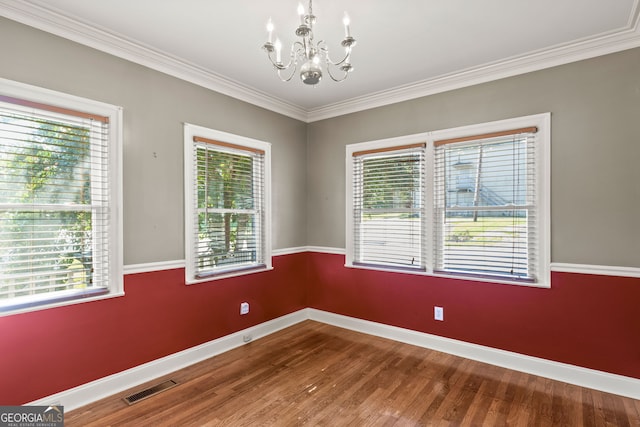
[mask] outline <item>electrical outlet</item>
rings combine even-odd
[[[444,311],[443,307],[434,306],[434,319],[440,321],[444,321]]]
[[[240,305],[240,313],[241,315],[245,315],[249,313],[249,303],[247,302],[242,302]]]

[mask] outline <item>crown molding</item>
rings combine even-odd
[[[640,0],[635,1],[627,25],[620,29],[591,37],[468,69],[373,93],[309,110],[214,73],[177,57],[125,39],[102,29],[95,28],[49,9],[35,4],[16,0],[0,0],[0,15],[16,21],[133,62],[265,109],[308,123],[379,107],[535,71],[633,48],[640,46]]]
[[[636,0],[628,25],[620,30],[599,35],[514,57],[405,85],[317,108],[308,112],[307,122],[317,121],[431,95],[510,77],[621,51],[640,46],[639,0]]]
[[[144,45],[132,42],[102,29],[92,27],[49,9],[27,2],[12,0],[0,0],[0,15],[16,21],[132,62],[234,98],[301,121],[307,121],[307,110],[262,92],[233,80],[219,75],[184,60]]]

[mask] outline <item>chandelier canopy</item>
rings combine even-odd
[[[341,43],[345,50],[344,57],[338,61],[331,60],[329,56],[329,50],[324,39],[314,43],[313,27],[317,18],[313,13],[312,0],[310,0],[306,14],[302,4],[298,4],[298,14],[301,22],[295,31],[296,36],[300,37],[300,40],[295,41],[291,47],[289,56],[286,65],[282,60],[282,45],[279,39],[273,40],[274,26],[270,18],[267,25],[268,40],[262,47],[276,70],[278,77],[283,81],[290,81],[299,67],[300,77],[305,84],[312,85],[319,83],[323,76],[322,64],[324,64],[328,75],[334,81],[339,82],[345,80],[353,68],[350,62],[351,52],[357,41],[350,35],[350,21],[348,16],[345,12],[343,21],[345,32],[345,36]]]

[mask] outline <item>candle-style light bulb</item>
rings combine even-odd
[[[275,42],[276,58],[276,62],[279,63],[281,62],[281,51],[282,45],[279,39],[277,38]]]
[[[304,24],[305,22],[304,14],[305,14],[304,8],[302,4],[300,2],[298,5],[297,11],[299,15],[301,24]]]
[[[343,20],[343,22],[345,29],[345,37],[350,37],[350,19],[347,13],[345,12]]]
[[[271,43],[272,43],[272,38],[274,27],[271,18],[270,18],[267,24],[268,38],[268,42]]]

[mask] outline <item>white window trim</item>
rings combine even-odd
[[[273,269],[272,262],[271,192],[271,144],[266,142],[184,122],[184,171],[185,179],[184,183],[185,203],[185,282],[189,285],[267,271]],[[265,207],[264,218],[265,227],[264,232],[264,249],[265,267],[259,268],[232,270],[200,279],[196,279],[193,269],[195,255],[192,251],[195,245],[194,238],[194,225],[192,219],[195,214],[193,207],[195,204],[193,186],[195,175],[193,164],[193,140],[195,136],[221,141],[264,151],[264,179]]]
[[[0,316],[4,316],[100,300],[124,295],[123,256],[122,178],[123,122],[123,111],[121,107],[43,88],[0,78],[0,93],[7,96],[78,111],[95,114],[109,118],[109,171],[110,179],[109,186],[110,214],[111,222],[108,236],[109,278],[109,285],[106,292],[93,295],[78,296],[77,292],[67,291],[67,296],[59,294],[52,298],[51,295],[43,294],[35,296],[25,304],[21,304],[19,308],[11,309],[12,303],[6,302],[7,311],[0,311]],[[50,303],[44,302],[51,299]]]
[[[345,224],[346,240],[345,267],[374,270],[483,282],[509,284],[534,287],[549,288],[551,283],[550,260],[550,159],[551,113],[533,115],[422,133],[398,137],[352,144],[346,146],[346,219]],[[504,279],[464,275],[434,273],[434,248],[431,236],[433,236],[433,221],[427,221],[427,271],[418,271],[354,264],[353,217],[353,168],[352,156],[354,152],[425,142],[427,143],[426,177],[426,191],[428,216],[433,218],[434,180],[434,141],[495,132],[530,126],[538,127],[538,141],[536,145],[537,191],[536,190],[539,240],[537,282],[533,283]]]

